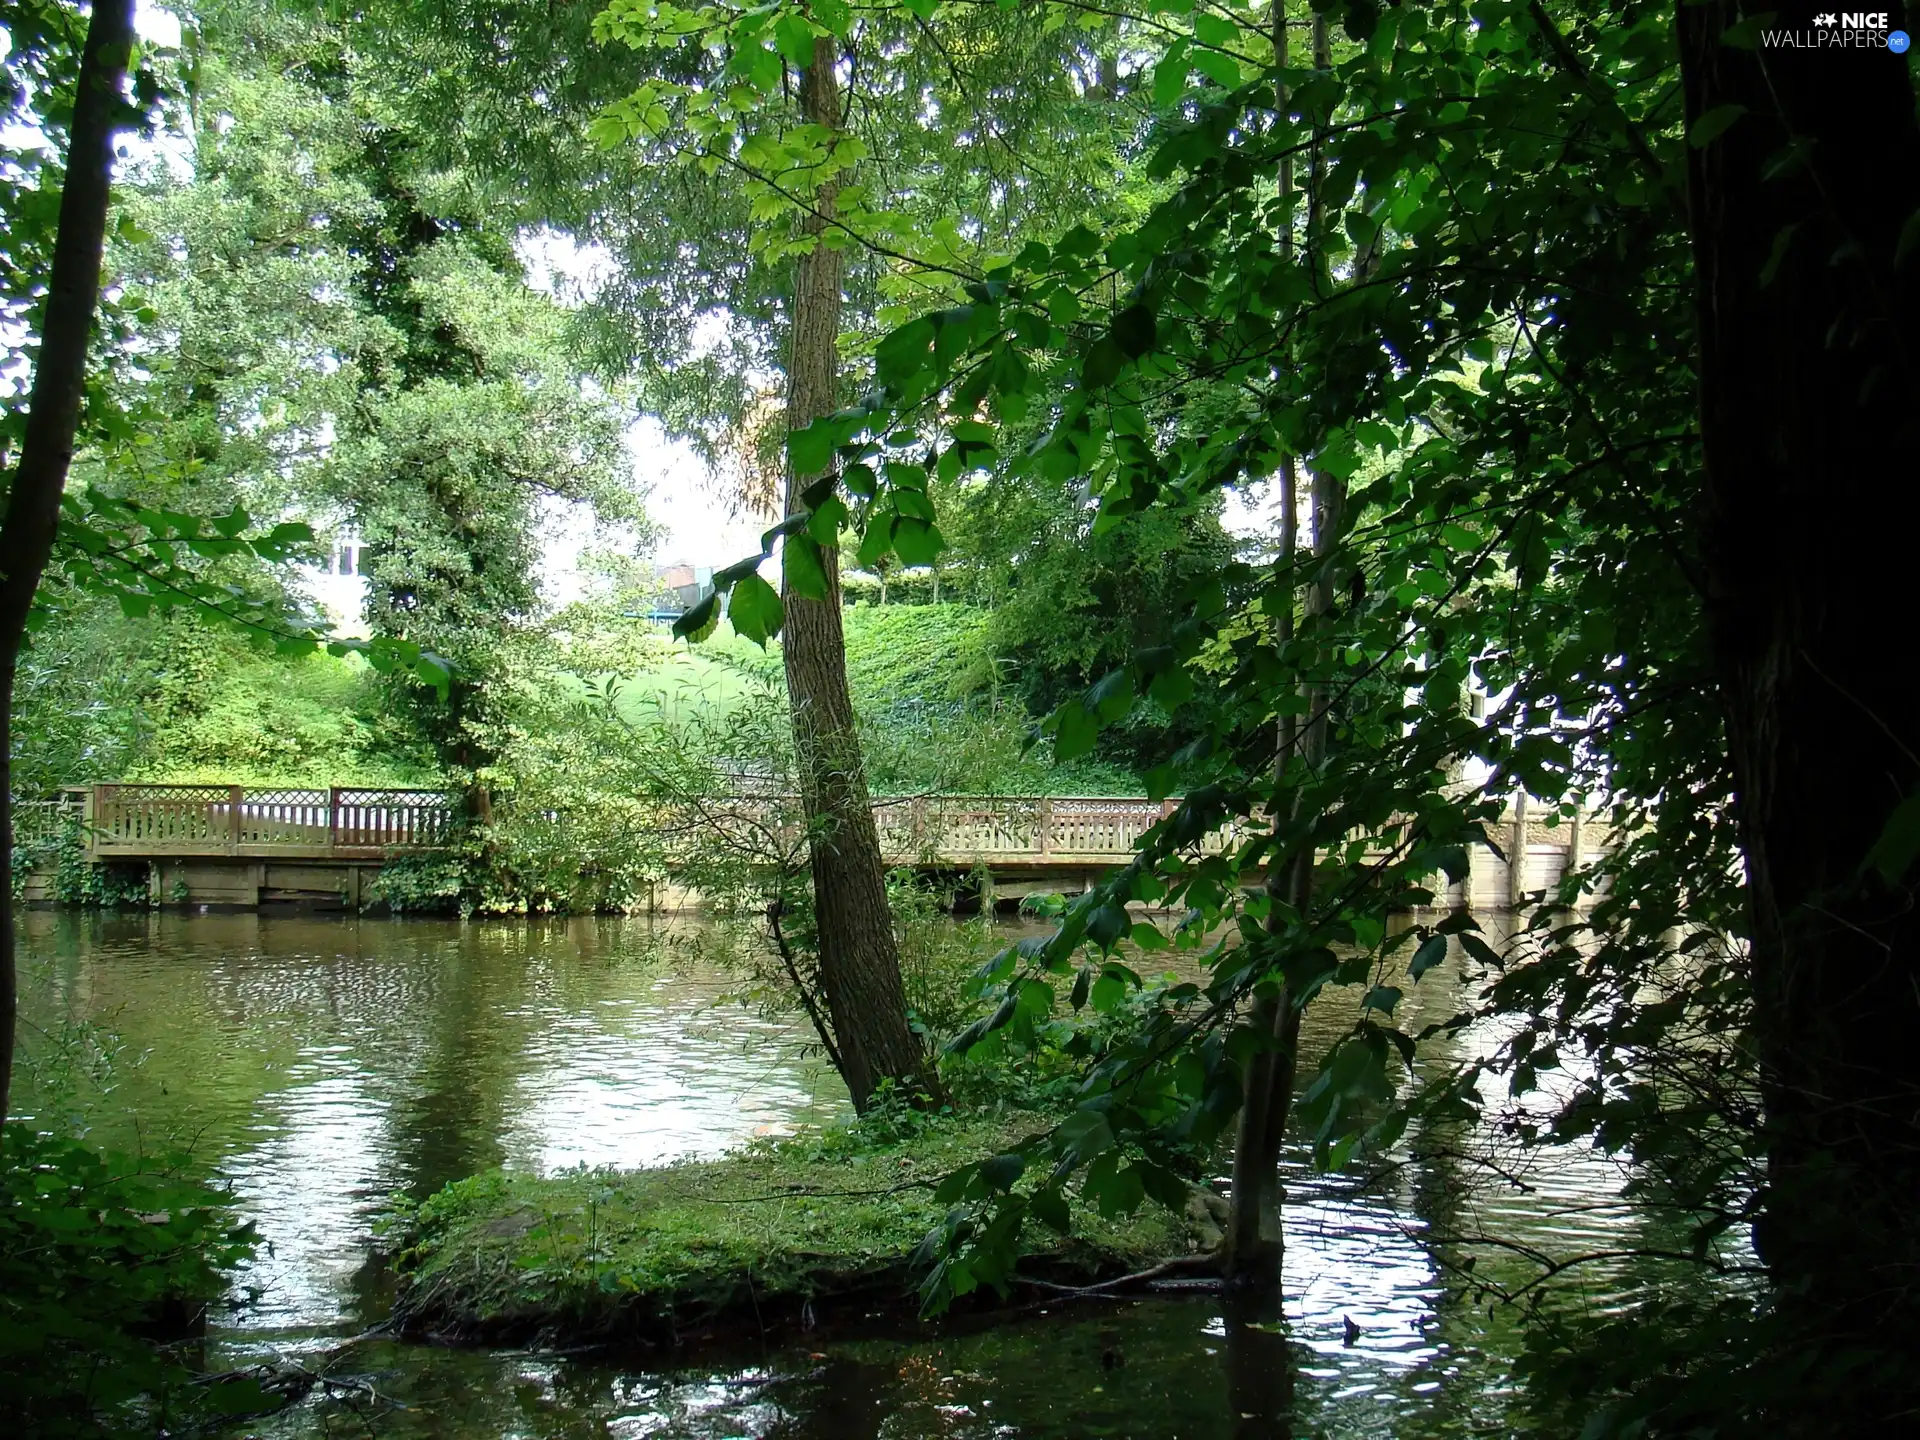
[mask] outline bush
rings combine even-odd
[[[61,905],[85,908],[146,908],[150,902],[148,870],[145,862],[96,862],[88,859],[86,826],[77,814],[62,814],[51,833],[14,845],[11,874],[14,901],[22,899],[31,872],[49,866],[53,871],[52,899]]]
[[[97,1152],[83,1143],[15,1123],[0,1131],[0,1413],[32,1418],[36,1437],[94,1437],[170,1433],[212,1417],[271,1410],[276,1404],[255,1378],[208,1380],[192,1368],[205,1308],[225,1293],[229,1274],[258,1244],[253,1227],[235,1220],[228,1195],[191,1176],[178,1156],[156,1162]]]

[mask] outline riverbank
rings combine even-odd
[[[406,1333],[466,1341],[571,1343],[630,1340],[674,1346],[888,1319],[911,1324],[918,1310],[916,1249],[948,1208],[933,1197],[938,1180],[957,1167],[1004,1151],[1048,1123],[1041,1115],[1017,1112],[989,1117],[927,1119],[903,1136],[879,1144],[859,1125],[755,1144],[722,1159],[631,1171],[575,1170],[548,1177],[499,1170],[457,1182],[394,1218],[387,1246],[401,1281],[395,1320]],[[1037,1281],[1078,1285],[1111,1279],[1204,1249],[1215,1236],[1200,1205],[1200,1220],[1149,1204],[1117,1221],[1076,1206],[1067,1237],[1035,1225],[1022,1272]],[[1014,1296],[1015,1302],[1045,1297],[1037,1288]]]

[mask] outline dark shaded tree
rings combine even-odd
[[[1885,51],[1757,47],[1745,6],[1714,2],[1677,11],[1691,144],[1687,165],[1698,321],[1707,607],[1732,760],[1747,885],[1756,1045],[1765,1107],[1766,1182],[1755,1240],[1776,1281],[1797,1364],[1812,1372],[1868,1362],[1852,1383],[1815,1384],[1823,1413],[1795,1416],[1853,1434],[1891,1434],[1911,1424],[1920,1376],[1920,1238],[1911,1212],[1920,1182],[1920,923],[1912,871],[1920,830],[1920,678],[1888,649],[1889,627],[1911,611],[1910,538],[1920,531],[1920,490],[1913,482],[1920,428],[1920,144],[1910,66]]]
[[[28,410],[17,456],[6,477],[7,507],[0,537],[0,734],[7,735],[7,754],[0,757],[0,896],[12,904],[12,786],[10,768],[13,691],[19,656],[34,598],[54,547],[85,396],[90,342],[99,295],[116,131],[133,118],[123,95],[133,40],[132,0],[98,0],[89,18],[75,83],[72,115]],[[14,930],[10,922],[0,926],[0,1118],[6,1114],[14,1052],[17,996]]]

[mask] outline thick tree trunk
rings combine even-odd
[[[924,1090],[932,1079],[923,1049],[908,1025],[897,947],[885,887],[885,869],[870,804],[847,679],[836,549],[823,546],[828,591],[824,599],[808,599],[785,587],[782,642],[803,805],[809,826],[821,978],[843,1075],[857,1110],[864,1111],[882,1080]],[[843,267],[842,252],[821,242],[797,261],[788,388],[788,428],[799,429],[835,408]],[[840,119],[835,43],[824,36],[815,42],[814,63],[801,76],[802,114],[813,123],[837,129]],[[822,235],[834,210],[836,186],[830,183],[815,193],[815,214],[803,220],[803,230]],[[787,514],[805,508],[803,492],[816,476],[791,474],[786,499]]]
[[[15,1048],[18,988],[12,908],[11,720],[14,683],[28,615],[56,537],[60,503],[71,464],[84,393],[87,350],[98,301],[113,157],[113,136],[125,105],[121,92],[133,39],[132,0],[95,0],[84,42],[40,344],[18,463],[9,478],[6,515],[0,535],[0,724],[5,726],[6,746],[0,757],[0,895],[7,907],[6,923],[0,926],[0,1119],[7,1113]]]
[[[1920,681],[1899,636],[1913,613],[1912,548],[1920,531],[1920,252],[1895,263],[1903,228],[1920,208],[1920,138],[1908,62],[1881,49],[1741,49],[1719,39],[1740,14],[1732,0],[1677,7],[1689,124],[1732,104],[1746,110],[1724,133],[1687,155],[1698,308],[1710,623],[1728,725],[1751,907],[1751,957],[1769,1168],[1757,1243],[1814,1366],[1854,1351],[1889,1358],[1823,1390],[1823,1401],[1861,1407],[1822,1433],[1891,1433],[1920,1397],[1920,1226],[1920,918],[1910,873],[1891,886],[1860,873],[1896,806],[1920,790]],[[1790,141],[1808,148],[1805,164],[1777,166]]]

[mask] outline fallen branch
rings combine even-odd
[[[1218,1279],[1219,1257],[1211,1251],[1193,1255],[1170,1258],[1144,1270],[1086,1286],[1071,1286],[1027,1276],[1012,1277],[1016,1283],[1046,1290],[1064,1299],[1105,1297],[1128,1289],[1150,1285],[1155,1281],[1188,1271],[1214,1272],[1214,1278]]]

